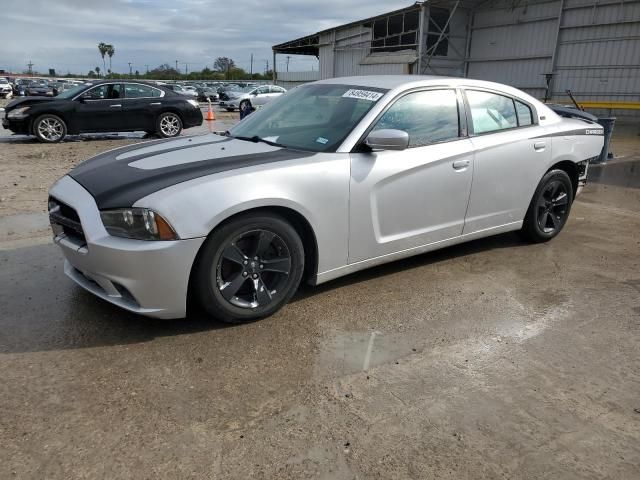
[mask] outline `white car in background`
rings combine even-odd
[[[284,88],[274,85],[264,85],[256,87],[247,87],[247,88],[237,92],[229,92],[230,97],[229,100],[223,101],[220,102],[220,106],[230,111],[237,109],[241,109],[242,106],[246,104],[252,109],[259,108],[275,98],[276,98],[287,92]]]
[[[11,98],[13,95],[13,89],[11,85],[6,78],[2,77],[0,77],[0,98]]]
[[[197,91],[194,89],[190,89],[189,87],[185,87],[181,85],[173,84],[167,84],[166,87],[171,89],[175,92],[179,94],[191,97],[197,97]]]

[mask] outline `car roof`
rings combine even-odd
[[[432,75],[427,76],[419,75],[373,75],[369,76],[362,76],[340,77],[317,81],[313,83],[350,85],[364,87],[379,88],[391,90],[404,90],[417,87],[440,86],[446,86],[453,87],[457,86],[474,87],[480,87],[492,90],[523,99],[535,105],[538,109],[542,109],[547,114],[553,116],[553,113],[539,101],[525,92],[507,85],[488,81],[457,77],[440,76]]]

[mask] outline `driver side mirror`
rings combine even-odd
[[[370,132],[365,141],[365,144],[375,151],[378,150],[394,150],[399,151],[407,149],[409,145],[409,135],[406,131],[395,129],[383,129]]]

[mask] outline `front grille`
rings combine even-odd
[[[48,201],[49,209],[49,218],[55,234],[61,232],[66,236],[85,244],[86,240],[79,216],[73,208],[55,198],[50,196]]]

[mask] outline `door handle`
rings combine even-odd
[[[161,102],[152,102],[154,103],[150,103],[150,105],[154,106],[157,105],[161,105]]]
[[[118,108],[122,106],[121,104],[113,104],[115,105],[110,105],[111,108]]]
[[[544,150],[546,146],[546,142],[535,142],[534,145],[534,149],[537,151],[542,151]]]
[[[456,170],[462,170],[467,168],[470,164],[470,160],[460,160],[453,162],[453,168]]]

